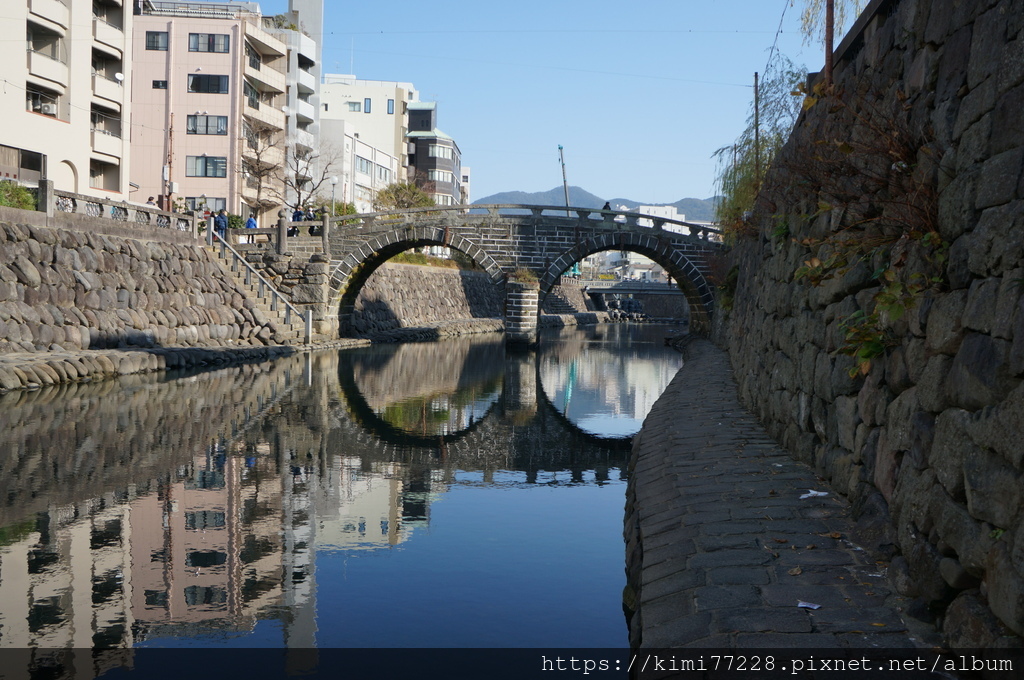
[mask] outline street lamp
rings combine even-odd
[[[338,176],[330,176],[330,182],[332,187],[331,204],[331,216],[334,217],[336,212],[335,199],[335,189],[338,182]]]

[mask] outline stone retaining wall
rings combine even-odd
[[[890,571],[903,593],[920,599],[919,617],[934,617],[952,647],[1017,646],[1024,631],[1024,348],[1024,111],[1024,5],[1017,0],[874,1],[838,56],[836,100],[819,91],[822,100],[807,111],[765,185],[754,220],[755,235],[732,251],[739,275],[734,308],[719,333],[730,351],[741,396],[777,439],[851,497],[859,517],[861,536],[892,558]],[[878,309],[878,325],[867,324]]]
[[[274,331],[269,322],[201,246],[146,239],[147,229],[138,228],[139,239],[88,231],[49,228],[3,221],[0,225],[0,354],[119,347],[262,345],[270,343]]]
[[[352,318],[352,327],[360,336],[387,333],[408,327],[434,326],[442,322],[466,319],[500,319],[503,313],[505,291],[503,286],[495,285],[486,273],[469,271],[399,264],[384,264],[371,275],[358,296]]]

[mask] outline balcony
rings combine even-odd
[[[121,28],[108,23],[98,17],[94,17],[93,22],[93,37],[101,45],[113,50],[119,59],[124,54],[125,41],[125,37]]]
[[[294,143],[297,146],[309,149],[313,149],[315,140],[313,134],[307,131],[302,130],[298,130],[295,132]]]
[[[283,130],[285,126],[285,115],[283,111],[265,103],[256,108],[247,104],[241,109],[244,116],[253,120],[258,121],[272,128],[279,130]]]
[[[121,158],[123,150],[123,142],[121,137],[104,130],[94,128],[91,134],[92,148],[94,152],[117,159]]]
[[[299,92],[311,93],[316,91],[316,79],[313,74],[300,68],[297,72],[297,81]]]
[[[69,70],[66,64],[56,59],[41,52],[30,50],[28,52],[28,59],[29,73],[36,77],[57,83],[64,87],[69,86]]]
[[[258,69],[253,67],[247,59],[245,65],[245,76],[252,82],[256,84],[257,89],[263,92],[270,91],[277,93],[281,93],[285,92],[286,86],[286,78],[285,74],[277,70],[272,66],[263,62]]]
[[[65,29],[69,28],[69,20],[70,14],[68,6],[59,0],[31,0],[29,6],[31,13],[56,24]]]
[[[119,107],[123,104],[124,94],[124,89],[122,83],[116,79],[112,79],[98,73],[94,73],[92,77],[92,83],[94,95],[114,103]]]
[[[312,104],[304,101],[299,100],[295,102],[296,106],[296,110],[295,112],[298,119],[307,122],[314,122],[315,110]]]

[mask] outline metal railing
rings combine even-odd
[[[296,307],[229,243],[212,229],[207,232],[207,245],[214,245],[219,244],[221,257],[227,258],[227,252],[231,257],[230,268],[232,272],[238,272],[239,263],[245,267],[244,282],[246,286],[253,285],[253,276],[257,281],[257,297],[262,299],[268,291],[271,295],[270,308],[272,312],[277,312],[280,304],[284,304],[284,323],[290,326],[293,313],[304,321],[304,344],[310,344],[312,340],[312,310],[307,310],[303,312]]]
[[[50,212],[50,206],[44,205],[48,201],[52,201],[52,211],[74,214],[82,214],[90,217],[110,219],[119,222],[128,222],[160,228],[173,229],[186,233],[197,234],[194,216],[162,211],[153,206],[142,206],[51,189],[41,202],[40,210]]]

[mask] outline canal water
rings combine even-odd
[[[627,633],[620,600],[625,581],[622,524],[629,440],[682,361],[663,341],[670,326],[609,325],[545,332],[536,351],[510,353],[498,335],[297,355],[270,362],[188,374],[142,376],[0,395],[0,647],[84,648],[97,647],[627,647]]]

